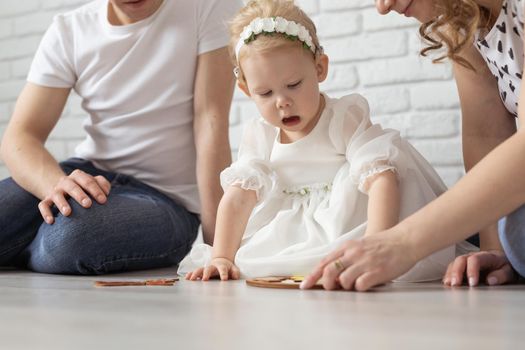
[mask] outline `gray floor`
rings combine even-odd
[[[243,281],[229,282],[179,282],[173,287],[142,287],[94,288],[93,281],[101,277],[50,276],[20,271],[0,271],[0,349],[184,349],[395,349],[523,349],[525,325],[525,285],[470,289],[466,287],[447,289],[438,284],[401,284],[387,285],[369,293],[282,290],[263,289],[246,286]],[[107,276],[102,279],[174,277],[173,268],[146,272]]]

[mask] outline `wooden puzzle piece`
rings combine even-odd
[[[173,286],[175,282],[179,280],[177,277],[172,279],[156,279],[136,281],[95,281],[94,283],[95,287],[110,287],[133,286]]]
[[[246,284],[250,286],[265,288],[286,289],[299,289],[300,284],[304,280],[304,276],[272,276],[268,277],[262,277],[251,279],[246,279]],[[319,283],[312,288],[315,289],[323,289],[322,285]]]

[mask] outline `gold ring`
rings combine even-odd
[[[344,264],[339,260],[341,259],[338,259],[334,261],[334,265],[336,268],[336,269],[341,271],[345,269],[345,268]]]

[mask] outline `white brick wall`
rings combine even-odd
[[[424,154],[437,169],[448,185],[454,184],[463,173],[460,143],[460,117],[457,94],[450,67],[446,65],[432,65],[429,59],[418,58],[420,42],[415,21],[397,15],[379,16],[373,6],[373,0],[297,0],[298,4],[311,15],[318,27],[322,45],[331,60],[329,76],[321,88],[332,96],[339,96],[353,92],[360,92],[368,98],[371,106],[373,120],[387,127],[398,129]],[[89,0],[5,0],[0,2],[0,134],[2,135],[13,109],[16,98],[23,85],[32,57],[42,35],[54,14],[79,6]],[[83,137],[81,121],[85,114],[81,109],[79,96],[72,96],[60,121],[46,145],[55,156],[61,160],[71,155],[75,146]],[[243,122],[257,114],[255,106],[236,90],[230,118],[231,123],[230,136],[233,149],[237,149],[242,129]],[[0,179],[8,176],[7,170],[0,160]]]

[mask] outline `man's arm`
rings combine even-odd
[[[40,86],[27,82],[17,101],[14,112],[4,134],[0,150],[2,158],[6,164],[14,180],[22,187],[42,200],[64,174],[57,162],[44,147],[47,138],[60,117],[70,92],[69,88],[53,88]]]
[[[67,177],[52,155],[45,149],[44,145],[51,131],[56,124],[62,112],[70,92],[70,88],[57,88],[45,87],[30,83],[27,83],[17,101],[13,115],[4,134],[0,149],[0,153],[14,180],[23,188],[41,200],[39,207],[42,216],[48,224],[52,224],[54,220],[51,208],[54,204],[64,216],[71,215],[71,208],[67,200],[69,196],[86,208],[91,207],[92,201],[86,192],[100,203],[105,203],[110,187],[109,181],[99,176],[94,177],[77,170]]]
[[[230,61],[228,52],[226,48],[210,51],[199,56],[195,81],[194,104],[194,128],[197,157],[197,179],[201,204],[201,216],[204,241],[210,245],[213,241],[217,208],[223,192],[220,185],[219,175],[231,162],[231,152],[228,133],[229,129],[229,112],[233,93],[234,81],[232,71],[233,67]]]

